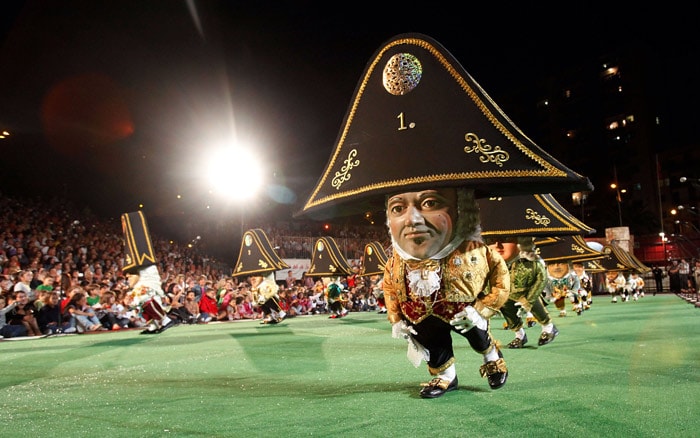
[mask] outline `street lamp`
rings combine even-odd
[[[612,189],[616,190],[616,198],[618,210],[619,222],[620,227],[622,227],[623,223],[622,222],[621,201],[622,201],[621,197],[621,193],[625,192],[624,190],[620,190],[620,189],[617,183],[614,182],[609,185]]]
[[[589,192],[576,192],[572,193],[572,201],[575,206],[579,206],[580,204],[581,210],[581,221],[585,221],[585,203],[587,199]]]
[[[660,238],[661,238],[663,250],[663,257],[664,263],[666,263],[668,259],[667,256],[667,251],[666,246],[667,238],[664,231],[663,233],[663,231],[659,233]]]

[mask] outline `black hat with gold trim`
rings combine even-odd
[[[607,270],[601,265],[600,260],[602,259],[596,259],[594,260],[576,261],[573,263],[581,263],[587,272],[596,273],[604,272]]]
[[[133,274],[138,274],[142,269],[156,264],[156,259],[146,219],[142,211],[121,214],[121,221],[125,242],[125,261],[122,269],[124,273]]]
[[[553,244],[561,241],[562,240],[558,237],[550,236],[535,236],[534,242],[535,246],[540,247],[546,245]]]
[[[584,238],[579,235],[567,235],[560,237],[558,242],[543,246],[539,250],[540,257],[547,263],[562,262],[569,262],[591,260],[604,258],[605,254],[595,250],[588,246]]]
[[[504,197],[491,197],[478,200],[482,232],[482,236],[541,236],[582,235],[593,234],[595,230],[580,221],[560,205],[551,194],[536,194]]]
[[[326,236],[318,239],[314,246],[310,266],[305,275],[315,277],[328,277],[349,276],[353,274],[352,268],[349,264],[347,260],[343,255],[336,242],[332,237]]]
[[[600,265],[607,271],[634,271],[642,273],[642,266],[637,265],[630,257],[628,252],[615,243],[604,245],[602,251],[600,252],[606,256],[600,260]]]
[[[635,266],[638,273],[643,274],[651,272],[651,268],[647,266],[636,257],[632,251],[627,251],[622,248],[619,249],[623,250],[628,257],[630,262]]]
[[[327,165],[301,210],[295,214],[321,219],[383,210],[385,196],[392,193],[438,187],[465,187],[474,189],[477,197],[518,195],[522,194],[588,191],[594,189],[587,178],[569,169],[534,143],[514,124],[453,56],[438,42],[422,34],[409,33],[392,37],[372,55],[356,88]]]
[[[388,260],[388,257],[384,249],[380,243],[376,241],[374,241],[365,245],[362,265],[359,273],[364,276],[383,274],[385,266]]]
[[[270,273],[275,271],[290,268],[277,254],[274,250],[268,238],[262,229],[250,229],[243,234],[241,247],[239,253],[238,260],[236,264],[232,275],[235,277]]]

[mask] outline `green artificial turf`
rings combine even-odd
[[[537,347],[540,326],[527,329],[529,343],[521,350],[502,349],[510,372],[506,386],[493,392],[477,371],[483,360],[456,334],[458,389],[434,400],[419,399],[420,383],[430,379],[424,364],[415,369],[406,358],[406,342],[392,338],[386,316],[372,312],[354,313],[336,321],[324,315],[290,318],[278,325],[261,325],[255,321],[175,327],[159,335],[140,335],[138,331],[62,336],[30,340],[0,342],[0,429],[3,437],[247,437],[251,436],[464,437],[698,437],[700,389],[700,310],[674,295],[646,296],[639,301],[612,304],[606,296],[595,296],[592,308],[581,316],[558,317],[549,305],[560,334],[550,345]],[[492,319],[492,332],[505,346],[514,334],[502,328],[502,318]]]

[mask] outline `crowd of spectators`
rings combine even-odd
[[[119,219],[101,220],[87,210],[79,210],[66,200],[17,199],[0,195],[0,337],[39,336],[60,332],[103,331],[143,327],[145,322],[126,300],[128,283],[121,270],[124,262],[123,237]],[[232,267],[200,252],[200,247],[170,241],[151,236],[171,314],[179,323],[202,323],[262,318],[262,313],[245,279],[231,277]],[[326,313],[323,280],[305,281],[301,279],[293,284],[280,283],[281,305],[290,317]],[[312,227],[302,230],[297,224],[293,229],[285,225],[278,228],[264,224],[264,229],[282,257],[310,257],[313,242],[318,234]],[[343,280],[346,307],[352,311],[374,310],[377,303],[367,279],[357,279],[355,275]],[[346,227],[337,233],[346,251],[354,255],[360,254],[366,242],[382,238],[376,228],[369,228],[365,231]]]

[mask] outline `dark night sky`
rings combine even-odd
[[[4,193],[31,193],[48,187],[110,216],[133,210],[143,201],[150,216],[166,215],[186,204],[174,204],[175,194],[183,194],[188,209],[219,203],[222,214],[232,214],[230,199],[212,199],[203,185],[204,169],[200,162],[211,144],[231,136],[253,145],[275,177],[276,190],[261,203],[295,210],[318,178],[330,152],[358,80],[373,52],[390,37],[405,32],[421,32],[441,42],[496,101],[512,89],[522,89],[535,77],[553,67],[575,64],[578,59],[596,53],[614,40],[662,52],[672,58],[699,52],[694,15],[667,2],[646,9],[634,3],[634,9],[603,3],[603,10],[581,5],[588,2],[522,2],[492,2],[494,6],[475,6],[465,1],[458,11],[456,2],[394,3],[384,8],[366,4],[305,1],[261,2],[153,0],[89,1],[10,1],[0,2],[0,128],[11,130],[12,138],[1,142],[4,171],[0,179]],[[231,163],[231,173],[245,164]]]

